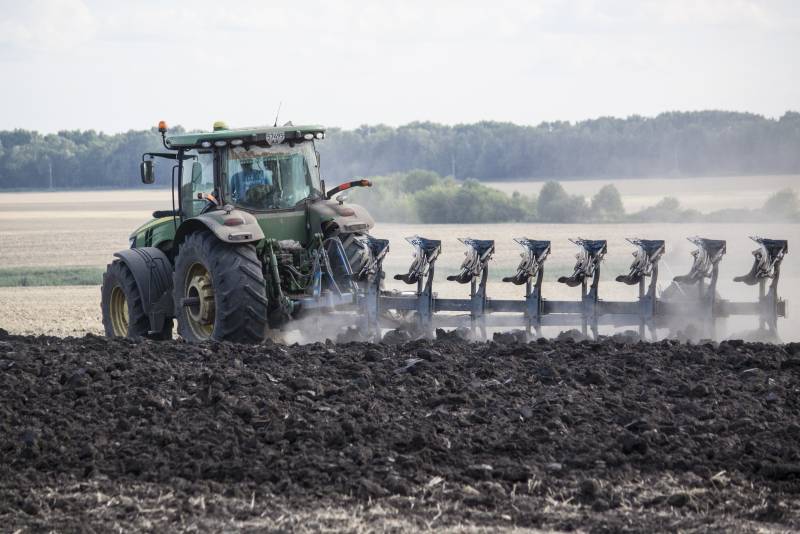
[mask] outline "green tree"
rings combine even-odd
[[[785,188],[775,193],[769,197],[762,208],[762,212],[768,217],[772,219],[795,220],[800,218],[800,200],[796,191],[790,188]]]
[[[614,222],[622,220],[625,216],[625,212],[620,193],[612,183],[604,186],[592,197],[590,210],[592,216],[592,220],[600,222]]]
[[[442,181],[442,177],[435,172],[416,169],[407,173],[402,181],[403,185],[403,190],[408,193],[412,194],[432,186]]]
[[[546,182],[539,194],[537,202],[537,212],[539,220],[544,222],[563,223],[576,222],[586,220],[587,216],[587,207],[585,199],[581,196],[577,195],[568,195],[560,183],[553,181]]]
[[[689,209],[683,209],[678,199],[671,197],[665,197],[654,206],[649,207],[631,215],[630,219],[635,221],[648,222],[696,222],[702,220],[702,216],[697,210]]]

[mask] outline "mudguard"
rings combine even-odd
[[[152,246],[122,250],[113,255],[118,258],[130,269],[136,282],[142,301],[144,311],[149,316],[151,333],[162,331],[166,319],[172,317],[174,308],[172,296],[172,275],[173,267],[167,256],[159,249]]]
[[[243,243],[256,242],[264,239],[264,234],[255,216],[247,211],[234,209],[217,209],[186,220],[179,227],[175,237],[175,243],[180,244],[187,235],[195,231],[207,229],[223,242],[232,243]]]
[[[315,216],[323,227],[329,223],[334,223],[342,233],[362,232],[366,232],[375,226],[374,220],[366,209],[359,205],[350,203],[345,204],[332,200],[324,200],[311,203],[309,207],[310,212]]]

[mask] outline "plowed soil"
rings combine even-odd
[[[621,338],[592,342],[557,341],[469,343],[453,337],[388,344],[237,345],[111,340],[90,335],[80,338],[19,337],[0,332],[0,523],[2,530],[107,532],[112,530],[193,531],[294,529],[303,530],[386,530],[512,528],[601,531],[707,530],[732,531],[776,531],[800,529],[800,346],[726,342],[720,344],[634,343]]]

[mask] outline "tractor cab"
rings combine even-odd
[[[224,232],[217,232],[224,240],[246,242],[262,239],[292,240],[307,245],[318,232],[327,237],[340,234],[348,241],[347,234],[367,232],[375,223],[366,210],[356,205],[345,205],[342,198],[331,200],[338,192],[353,186],[370,186],[370,181],[362,180],[343,184],[327,192],[320,174],[320,158],[314,143],[326,137],[322,126],[293,126],[229,129],[224,123],[216,122],[212,132],[167,136],[164,121],[159,125],[164,145],[170,152],[148,152],[143,155],[141,166],[142,182],[154,183],[156,161],[166,158],[172,166],[173,209],[154,212],[154,219],[136,230],[130,238],[134,246],[154,246],[170,253],[184,232],[179,230],[188,220],[201,217],[211,224],[220,223],[231,228],[241,225],[230,240]],[[227,216],[218,217],[221,211],[227,212]]]
[[[256,213],[292,209],[302,202],[323,199],[323,193],[319,170],[319,157],[314,145],[314,140],[324,138],[322,127],[291,127],[233,130],[218,122],[213,132],[205,135],[193,134],[165,137],[165,145],[183,155],[180,176],[180,211],[184,218],[198,215],[210,207],[206,203],[229,205]]]

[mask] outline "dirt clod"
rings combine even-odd
[[[579,495],[585,498],[592,499],[596,497],[598,493],[599,489],[598,483],[592,479],[585,479],[580,482],[579,489]]]
[[[689,503],[690,499],[689,495],[685,493],[676,493],[669,496],[667,503],[671,506],[676,507],[682,507]]]

